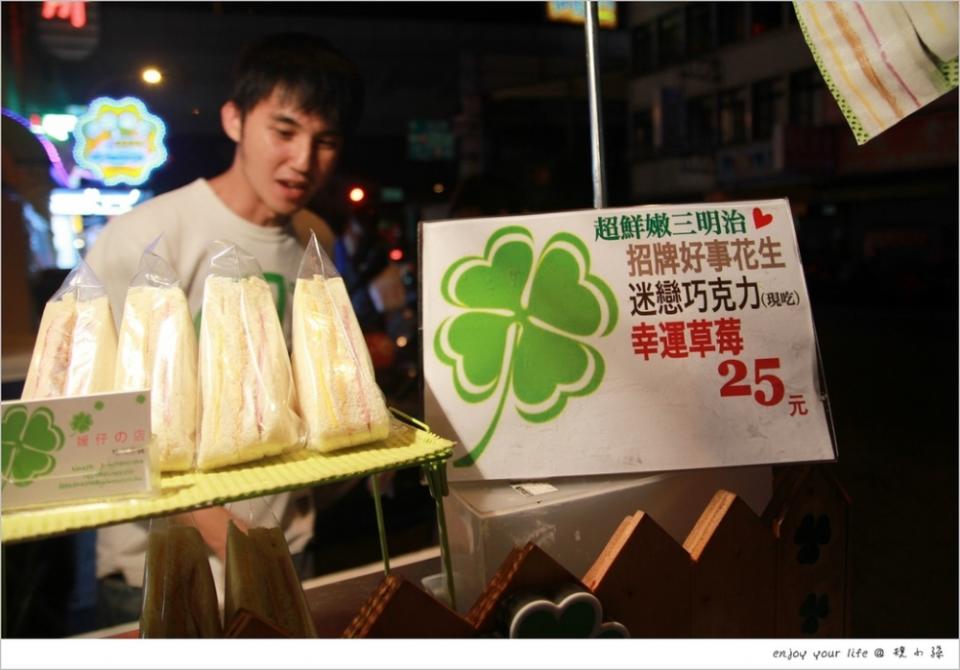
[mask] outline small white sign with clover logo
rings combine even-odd
[[[510,479],[658,471],[826,460],[836,457],[808,297],[790,209],[786,200],[611,208],[537,215],[422,223],[421,284],[425,415],[433,430],[458,442],[449,472],[451,479]]]
[[[113,498],[149,495],[155,491],[154,471],[150,459],[150,392],[140,391],[27,401],[2,402],[2,508],[4,512],[29,507]]]

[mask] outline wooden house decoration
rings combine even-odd
[[[776,636],[793,638],[814,637],[841,637],[850,634],[850,555],[848,537],[850,499],[826,465],[794,467],[786,470],[775,488],[775,492],[763,515],[763,520],[778,540],[776,565],[777,599]]]
[[[284,639],[291,638],[290,634],[256,613],[245,608],[239,608],[231,619],[229,624],[224,631],[223,638],[242,638],[265,639],[275,638]]]
[[[469,612],[467,618],[482,636],[553,637],[626,637],[630,634],[620,623],[603,621],[602,604],[581,581],[534,543],[528,542],[525,546],[514,548],[503,562]],[[581,616],[586,610],[592,610],[591,616]],[[568,625],[575,618],[581,621],[574,625]]]
[[[850,635],[849,498],[825,466],[801,466],[784,469],[761,519],[733,492],[717,490],[681,546],[642,510],[624,519],[581,581],[532,542],[512,550],[464,619],[400,577],[387,577],[347,629],[346,637],[467,637],[472,635],[514,637],[649,637],[739,638],[834,636]]]
[[[739,497],[729,491],[719,490],[710,501],[683,544],[693,561],[692,598],[692,636],[697,637],[719,638],[740,637],[774,637],[776,633],[776,539],[769,529]]]
[[[528,542],[525,546],[513,548],[468,613],[467,618],[481,635],[493,635],[503,622],[497,618],[500,613],[498,606],[512,594],[520,592],[543,592],[569,584],[581,584],[578,579],[534,543]]]
[[[633,637],[673,638],[691,636],[692,627],[692,562],[688,553],[646,513],[639,511],[625,518],[581,581],[601,600],[606,615],[624,624]]]
[[[475,636],[475,628],[458,614],[401,576],[392,574],[385,577],[378,587],[368,599],[342,635],[346,638],[466,638]]]

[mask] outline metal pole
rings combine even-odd
[[[446,464],[442,461],[438,462],[434,461],[421,467],[426,477],[430,493],[435,501],[442,563],[445,576],[449,604],[452,609],[456,609],[456,600],[451,558],[443,503],[443,499],[448,493],[448,485],[446,479]]]
[[[597,50],[598,19],[597,4],[594,0],[587,0],[586,5],[586,16],[585,25],[589,104],[590,112],[591,146],[593,190],[594,196],[593,203],[595,208],[605,208],[607,201],[605,185],[604,158],[604,144],[601,118],[602,117]]]
[[[370,478],[372,496],[374,500],[379,539],[385,575],[390,575],[390,566],[386,532],[378,481],[378,473],[374,473]]]

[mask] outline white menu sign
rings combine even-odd
[[[28,401],[2,402],[2,508],[4,512],[21,508],[128,496],[133,497],[148,495],[155,491],[156,481],[150,459],[150,392],[146,390]]]
[[[458,441],[449,473],[450,479],[517,479],[829,460],[836,458],[825,391],[821,386],[815,334],[790,208],[786,200],[630,207],[523,216],[421,223],[421,287],[426,420],[437,433]]]

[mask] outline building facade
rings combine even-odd
[[[632,61],[628,86],[630,189],[634,203],[787,197],[791,201],[809,285],[827,296],[863,294],[879,303],[892,294],[898,302],[931,304],[956,293],[957,148],[957,94],[956,89],[911,115],[866,144],[859,147],[838,106],[823,82],[789,2],[735,2],[701,3],[628,3],[627,25],[631,35]]]

